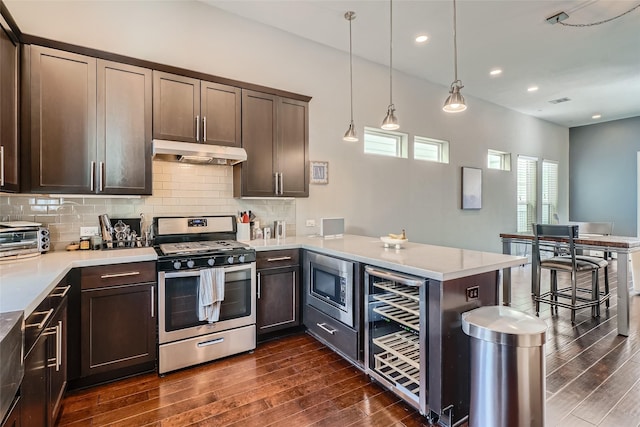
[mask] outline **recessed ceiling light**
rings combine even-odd
[[[601,114],[594,114],[593,116],[592,114],[592,119],[598,119],[602,117]]]
[[[426,35],[420,35],[416,37],[415,40],[418,43],[424,43],[428,40],[428,36]]]
[[[490,75],[492,76],[496,76],[501,74],[502,73],[502,69],[494,69],[490,71]]]
[[[529,92],[534,92],[538,90],[539,89],[538,86],[531,86],[526,90]]]

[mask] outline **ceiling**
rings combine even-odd
[[[610,22],[599,25],[573,27],[545,22],[546,18],[562,11],[568,14],[565,24],[587,24],[611,18],[639,5],[640,1],[601,0],[571,1],[511,0],[492,1],[477,0],[457,0],[458,75],[464,84],[463,95],[475,97],[567,127],[573,127],[640,115],[640,8]],[[389,2],[382,0],[242,0],[202,0],[207,4],[325,45],[348,52],[348,21],[343,17],[346,11],[356,11],[356,18],[353,22],[353,55],[387,66],[389,62]],[[453,2],[449,0],[394,0],[393,5],[393,69],[443,86],[442,102],[447,97],[448,88],[454,79],[453,50]],[[426,34],[430,39],[422,45],[414,41],[418,34]],[[502,68],[502,74],[495,77],[488,75],[493,68]],[[554,104],[548,101],[569,97],[570,101]],[[467,99],[468,113],[473,112],[473,99]],[[531,86],[537,86],[539,90],[532,92],[526,90]],[[600,119],[592,119],[593,114],[602,114]],[[359,71],[354,66],[354,80]]]

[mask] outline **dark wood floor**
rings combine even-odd
[[[368,377],[311,337],[303,334],[260,345],[253,354],[244,354],[170,374],[162,378],[154,374],[143,375],[87,390],[69,393],[64,400],[58,425],[179,426],[193,425],[212,426],[359,426],[429,426],[426,420],[392,394],[369,381]],[[561,309],[558,316],[552,316],[548,307],[542,306],[540,315],[549,325],[546,348],[547,376],[547,426],[640,426],[640,335],[637,327],[640,317],[640,297],[632,297],[631,333],[628,338],[617,336],[616,329],[615,269],[611,273],[613,294],[610,310],[603,312],[600,319],[591,318],[589,309],[578,313],[576,325],[571,325],[568,311]],[[529,267],[513,268],[513,307],[532,313]],[[542,276],[543,284],[548,283],[548,276]]]

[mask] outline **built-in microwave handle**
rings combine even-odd
[[[332,335],[334,335],[337,330],[335,329],[328,329],[330,328],[326,327],[326,323],[316,323],[317,326],[327,332]]]
[[[416,287],[420,287],[425,283],[424,279],[415,279],[415,278],[384,270],[380,270],[369,266],[365,266],[365,271],[371,275],[377,277],[390,280],[396,282],[409,286]]]

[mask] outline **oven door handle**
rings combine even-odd
[[[190,277],[199,276],[202,268],[198,269],[190,270],[171,272],[163,272],[165,278],[169,278]],[[246,270],[251,270],[256,263],[247,263],[233,266],[215,267],[218,268],[224,268],[225,273]]]
[[[423,286],[426,280],[403,275],[396,273],[388,271],[380,270],[366,265],[365,270],[370,275],[381,278],[404,284],[408,286],[417,287]]]

